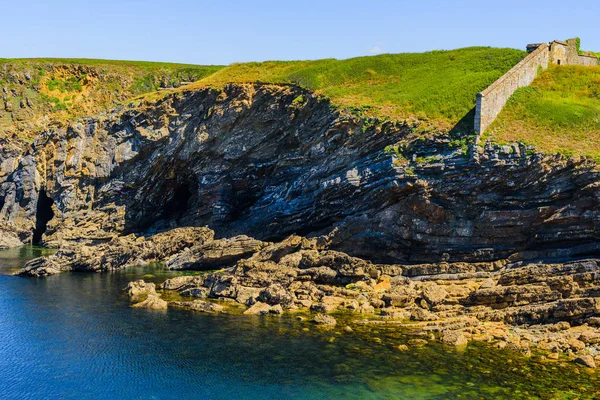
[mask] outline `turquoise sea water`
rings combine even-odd
[[[334,330],[322,331],[292,315],[277,317],[196,314],[181,310],[155,311],[132,309],[123,289],[129,281],[142,277],[159,282],[172,275],[157,266],[103,274],[69,273],[42,279],[19,278],[5,275],[44,250],[25,247],[0,252],[0,399],[350,399],[394,399],[593,398],[600,395],[600,381],[597,376],[572,367],[537,363],[509,353],[471,344],[464,353],[434,345],[401,353],[395,347],[409,338],[394,329],[355,326],[354,333],[343,332],[344,316],[339,317],[341,323]]]

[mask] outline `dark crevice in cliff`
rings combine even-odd
[[[165,219],[171,219],[176,221],[180,219],[185,213],[189,207],[189,201],[192,195],[192,192],[187,184],[182,184],[174,187],[170,200],[164,205],[163,210],[162,217]]]
[[[33,235],[32,242],[35,244],[40,244],[42,239],[43,234],[46,232],[48,222],[54,217],[54,212],[52,208],[54,202],[51,198],[47,196],[45,189],[42,188],[39,193],[36,209],[36,226],[34,230]]]

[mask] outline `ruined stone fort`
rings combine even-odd
[[[579,54],[577,45],[578,39],[570,39],[565,42],[556,40],[548,43],[531,44],[527,46],[528,56],[486,89],[477,95],[476,101],[475,130],[479,135],[486,130],[496,118],[512,94],[519,88],[530,85],[540,71],[546,69],[549,64],[566,65],[599,66],[599,61],[598,57]]]

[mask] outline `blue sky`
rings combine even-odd
[[[181,62],[200,64],[224,64],[246,61],[334,58],[345,58],[380,53],[418,52],[436,49],[448,49],[478,45],[523,48],[528,43],[580,36],[584,49],[600,51],[600,1],[584,0],[561,1],[493,0],[399,0],[395,1],[375,0],[303,0],[293,1],[249,0],[245,1],[231,0],[198,1],[186,0],[102,0],[98,1],[48,0],[0,0],[2,13],[0,57],[78,57]]]

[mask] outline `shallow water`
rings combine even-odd
[[[404,334],[390,328],[355,326],[354,334],[342,332],[343,325],[325,332],[297,319],[295,315],[263,317],[196,314],[181,310],[155,311],[132,309],[123,289],[130,280],[141,278],[158,282],[176,274],[167,272],[156,266],[103,274],[69,273],[42,279],[18,278],[1,274],[13,271],[27,259],[37,256],[44,250],[24,247],[0,252],[0,395],[0,399],[312,399],[342,398],[347,399],[387,399],[600,398],[600,381],[597,373],[589,374],[570,365],[540,364],[507,352],[471,344],[464,353],[437,346],[401,352],[394,347],[408,339]]]

